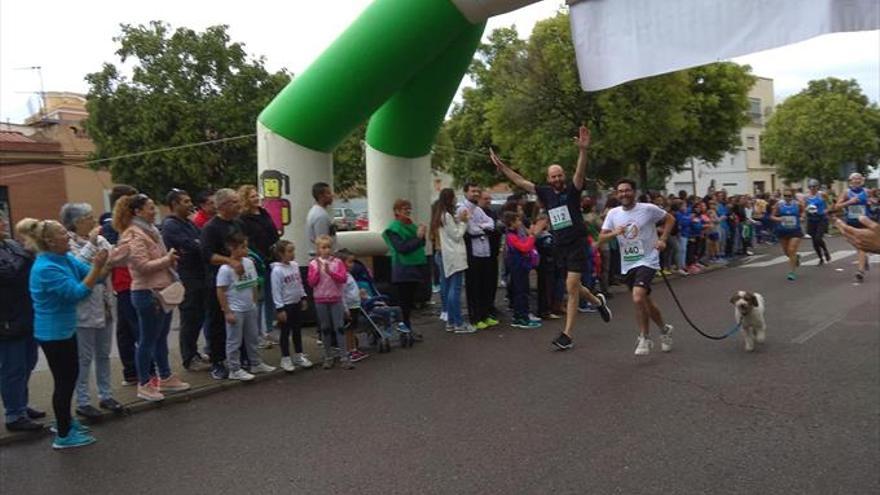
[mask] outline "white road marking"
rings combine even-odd
[[[844,318],[846,314],[837,314],[804,332],[793,339],[790,343],[797,344],[803,344],[813,337],[830,327]]]
[[[758,268],[762,268],[784,263],[788,263],[788,257],[783,255],[765,261],[748,263],[744,262],[739,267]],[[802,260],[801,264],[805,266],[814,266],[818,265],[819,260],[814,251],[799,251]],[[832,263],[847,258],[856,254],[854,250],[831,251]],[[878,259],[877,263],[880,263],[880,259]]]

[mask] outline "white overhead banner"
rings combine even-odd
[[[581,0],[571,6],[571,25],[581,83],[584,90],[593,91],[608,88],[628,81],[706,64],[797,42],[826,33],[880,29],[880,0]]]

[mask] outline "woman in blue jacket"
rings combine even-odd
[[[52,448],[63,449],[88,445],[96,441],[79,422],[71,419],[71,402],[78,374],[78,357],[75,330],[77,322],[76,304],[87,297],[103,274],[108,255],[106,250],[98,251],[91,266],[80,261],[69,253],[68,230],[58,222],[51,220],[37,220],[28,218],[20,221],[15,229],[38,253],[30,274],[29,287],[34,309],[34,337],[39,343],[47,359],[54,380],[53,407],[56,418],[56,435]]]

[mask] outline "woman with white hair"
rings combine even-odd
[[[110,355],[112,340],[113,319],[112,292],[105,281],[101,279],[93,288],[90,295],[77,305],[77,324],[76,328],[79,370],[76,388],[76,414],[94,420],[102,416],[102,412],[92,405],[89,389],[90,373],[94,361],[99,407],[117,413],[123,411],[123,406],[112,397]],[[97,224],[91,205],[87,203],[67,203],[62,208],[60,214],[61,223],[68,230],[68,242],[71,253],[84,263],[91,263],[96,253],[101,250],[111,251],[112,247],[108,240],[99,234],[100,228]]]
[[[860,221],[860,217],[867,217],[869,197],[868,191],[864,186],[865,180],[863,175],[856,172],[849,175],[849,187],[845,193],[841,195],[836,205],[836,209],[841,210],[844,214],[846,224],[850,227],[858,229],[865,228],[865,225]],[[865,273],[867,270],[867,253],[863,250],[858,248],[858,266],[855,278],[857,283],[863,282]]]

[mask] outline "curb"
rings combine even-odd
[[[269,380],[273,378],[294,376],[310,370],[300,368],[295,372],[289,373],[279,369],[269,373],[255,375],[254,379],[248,382],[224,380],[217,380],[212,383],[193,388],[183,392],[174,393],[167,395],[164,400],[153,402],[138,400],[124,404],[124,411],[118,414],[106,412],[97,420],[82,421],[89,426],[120,420],[137,413],[163,408],[168,404],[175,404],[182,403],[213,394],[224,390],[242,386],[249,386],[254,383]],[[0,437],[0,447],[18,443],[40,440],[53,435],[49,429],[49,423],[47,423],[42,430],[30,432],[8,432]]]

